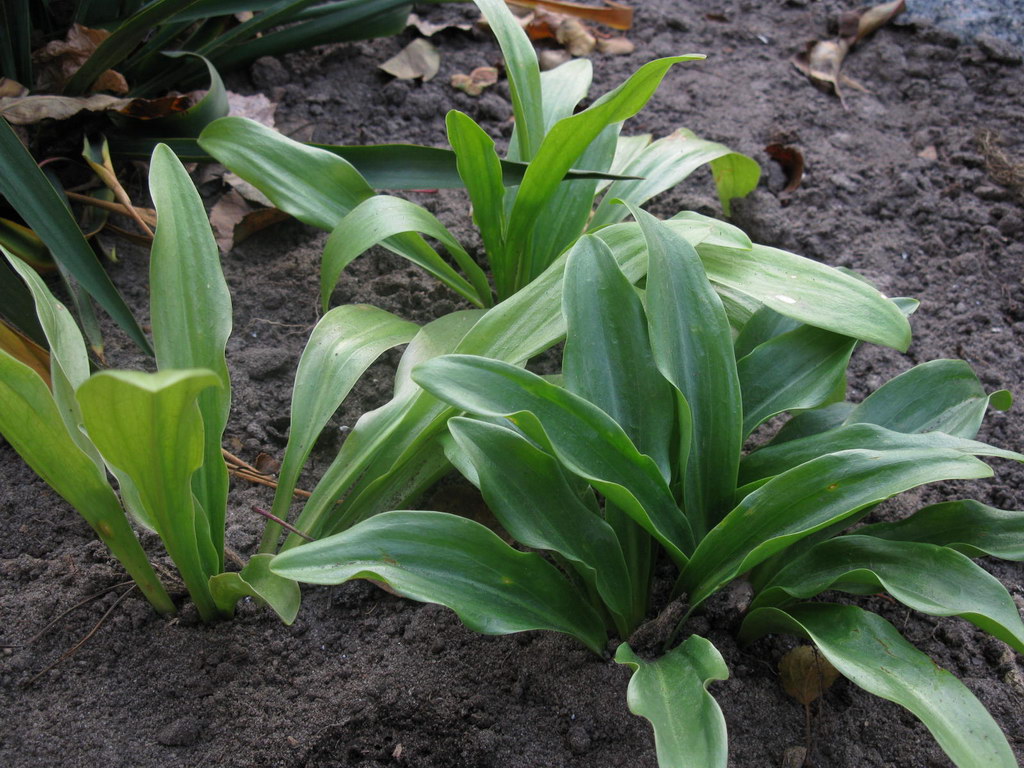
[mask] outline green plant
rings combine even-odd
[[[516,123],[506,159],[528,164],[521,179],[507,177],[492,139],[470,117],[453,109],[446,117],[448,138],[457,160],[457,169],[468,194],[493,277],[493,294],[501,302],[535,279],[586,230],[593,231],[621,220],[623,208],[609,204],[615,197],[639,204],[682,181],[697,167],[710,163],[725,212],[732,198],[745,195],[758,184],[759,168],[752,159],[682,130],[652,143],[651,136],[619,137],[621,125],[645,106],[672,65],[704,57],[696,54],[650,61],[620,86],[573,115],[591,87],[592,67],[586,58],[541,74],[534,48],[502,0],[476,0],[497,36],[505,59]],[[492,288],[485,273],[471,255],[430,212],[404,199],[375,194],[350,164],[309,151],[250,122],[231,118],[209,125],[198,142],[211,155],[262,190],[280,208],[333,233],[325,248],[321,273],[321,297],[324,310],[345,266],[370,247],[380,243],[412,261],[479,308],[493,305]],[[563,180],[574,167],[630,178]],[[421,233],[439,241],[456,264],[454,268],[420,237]]]
[[[400,595],[450,606],[470,628],[493,635],[542,628],[568,633],[601,655],[610,629],[625,640],[646,617],[656,550],[662,550],[679,571],[674,593],[686,596],[690,614],[729,583],[747,572],[756,593],[739,633],[748,642],[770,631],[808,637],[837,669],[863,689],[901,704],[922,720],[957,766],[1014,766],[1013,752],[991,717],[965,686],[910,645],[888,621],[853,605],[803,601],[829,589],[864,595],[883,590],[911,608],[940,616],[958,615],[1024,652],[1024,625],[1007,590],[961,552],[1023,559],[1024,512],[1001,512],[967,500],[925,508],[905,521],[845,531],[881,501],[928,482],[991,476],[979,455],[1024,461],[1024,456],[972,440],[987,407],[1009,408],[1008,392],[987,395],[965,362],[945,360],[920,365],[888,383],[856,407],[842,403],[847,365],[856,339],[788,319],[764,306],[746,319],[734,341],[731,313],[710,282],[699,253],[670,227],[634,207],[649,259],[645,292],[639,294],[601,239],[587,235],[573,247],[565,269],[563,307],[567,329],[562,385],[504,362],[474,355],[447,355],[419,364],[411,374],[417,384],[469,417],[450,417],[445,448],[451,461],[475,485],[509,534],[532,551],[515,550],[482,525],[453,515],[422,511],[388,511],[328,538],[285,552],[271,562],[271,572],[304,582],[334,584],[358,577],[382,580]],[[695,634],[657,660],[645,661],[623,642],[614,657],[634,670],[628,693],[630,709],[652,721],[661,766],[726,766],[726,723],[706,685],[729,674],[712,643]],[[743,456],[744,439],[772,415],[802,411],[771,444]]]
[[[269,554],[252,557],[240,572],[224,571],[224,534],[228,481],[220,443],[230,407],[230,384],[223,350],[231,329],[231,302],[220,268],[219,256],[200,198],[179,161],[167,147],[157,147],[152,160],[151,191],[159,216],[151,257],[150,280],[154,286],[150,310],[158,372],[106,371],[91,374],[83,337],[69,314],[30,267],[4,249],[7,262],[29,291],[50,352],[49,385],[41,374],[0,348],[0,432],[33,470],[81,513],[124,566],[159,613],[172,613],[175,608],[134,534],[125,511],[141,526],[159,534],[203,620],[230,615],[238,598],[250,595],[268,603],[286,622],[292,622],[300,604],[297,584],[268,573]],[[340,390],[339,399],[380,352],[411,339],[418,327],[376,308],[358,305],[338,308],[324,316],[313,331],[303,365],[321,384],[321,392]],[[116,478],[120,499],[108,479],[108,472]]]

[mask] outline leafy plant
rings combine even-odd
[[[200,147],[265,193],[278,206],[306,222],[333,232],[324,250],[321,278],[321,297],[324,309],[345,266],[371,246],[381,244],[412,261],[479,308],[508,298],[535,279],[586,230],[593,231],[623,219],[623,209],[609,204],[615,197],[639,204],[684,180],[695,168],[710,163],[725,212],[732,198],[747,194],[758,182],[759,168],[753,160],[684,130],[654,142],[651,136],[620,137],[621,124],[644,108],[673,64],[704,58],[700,54],[664,58],[646,64],[622,84],[577,114],[573,113],[590,89],[593,68],[586,58],[541,74],[534,48],[502,0],[476,0],[498,38],[506,63],[516,124],[506,160],[527,163],[521,179],[508,179],[492,139],[468,115],[452,110],[446,117],[448,139],[457,160],[457,171],[467,191],[493,277],[493,287],[475,259],[430,212],[404,199],[374,193],[351,164],[308,150],[249,121],[230,118],[210,125],[199,138]],[[591,178],[564,180],[573,168],[613,174],[617,179]],[[419,236],[426,235],[442,243],[454,264],[454,268]]]
[[[224,352],[231,325],[230,300],[203,205],[185,170],[168,147],[157,147],[152,160],[151,191],[159,216],[151,257],[150,282],[161,287],[152,294],[150,311],[158,372],[104,371],[92,374],[82,336],[66,308],[55,299],[32,268],[4,249],[7,261],[30,293],[49,351],[49,369],[34,368],[0,348],[0,432],[29,465],[89,522],[161,614],[176,610],[135,536],[125,511],[141,526],[158,533],[204,621],[230,615],[239,597],[252,596],[269,604],[286,622],[292,622],[300,604],[297,584],[268,573],[269,555],[256,555],[238,572],[224,571],[224,533],[228,483],[221,442],[230,404],[230,386]],[[384,349],[410,341],[418,327],[376,308],[358,305],[338,308],[324,316],[314,330],[304,359],[307,370],[312,359],[331,370],[314,372],[323,388],[344,396],[361,373]],[[116,477],[120,499],[107,477]]]
[[[431,511],[388,511],[342,532],[277,555],[270,570],[283,577],[328,585],[360,577],[384,581],[398,594],[451,607],[471,629],[493,635],[541,628],[565,632],[602,655],[610,629],[625,640],[646,618],[656,552],[663,551],[679,571],[674,594],[686,596],[690,614],[726,585],[748,572],[756,594],[739,633],[748,642],[770,631],[807,637],[842,674],[869,692],[897,702],[918,716],[959,766],[1014,766],[1013,753],[995,722],[966,687],[909,644],[889,622],[854,605],[804,601],[830,589],[865,595],[883,590],[911,608],[940,616],[959,616],[1024,652],[1024,625],[1007,590],[967,557],[985,553],[1020,560],[1024,515],[964,501],[925,508],[905,521],[847,530],[885,499],[928,482],[992,476],[978,455],[1024,461],[1024,456],[972,440],[987,407],[1008,408],[1008,392],[987,395],[965,362],[946,360],[921,365],[894,379],[857,406],[843,404],[846,365],[857,341],[847,335],[787,319],[765,305],[740,324],[713,286],[706,259],[670,226],[633,207],[648,255],[646,291],[638,292],[601,238],[584,235],[569,252],[561,297],[567,332],[561,384],[502,361],[473,354],[444,355],[415,366],[411,378],[464,416],[450,417],[445,449],[450,461],[476,486],[510,536],[534,552],[515,549],[475,521]],[[729,675],[725,663],[711,642],[694,634],[657,660],[643,660],[624,641],[614,657],[634,670],[628,693],[629,708],[652,721],[660,766],[726,766],[726,721],[706,686]],[[769,417],[800,411],[773,443],[743,456],[744,440]]]

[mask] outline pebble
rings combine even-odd
[[[160,730],[156,737],[157,742],[164,746],[190,746],[197,741],[202,728],[202,724],[199,719],[191,715],[186,715],[170,723]]]
[[[284,66],[278,59],[271,56],[264,56],[254,61],[250,69],[250,75],[254,85],[261,90],[268,90],[276,86],[286,86],[290,79],[290,75]]]
[[[1024,61],[1024,56],[1018,47],[1007,41],[990,34],[983,33],[974,37],[974,42],[989,60],[1002,64],[1012,66],[1020,66]]]

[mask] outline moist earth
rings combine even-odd
[[[626,705],[627,670],[592,654],[568,637],[538,632],[491,638],[469,632],[448,609],[401,600],[363,581],[334,588],[307,588],[298,621],[287,628],[259,606],[242,603],[235,620],[205,627],[186,602],[178,619],[161,620],[135,592],[118,602],[127,578],[80,518],[0,443],[0,712],[0,764],[11,766],[222,766],[482,768],[656,767],[652,732]],[[734,205],[733,220],[758,241],[862,273],[888,295],[918,298],[914,342],[906,354],[864,344],[853,360],[849,396],[857,401],[897,374],[923,361],[956,356],[971,362],[985,386],[1024,395],[1023,172],[1024,153],[1024,72],[1018,47],[989,37],[962,39],[909,13],[855,48],[843,71],[870,91],[845,88],[845,103],[814,88],[788,61],[809,39],[826,36],[833,4],[805,0],[706,3],[650,0],[637,4],[632,55],[594,58],[594,96],[608,90],[649,59],[681,53],[706,52],[707,61],[676,66],[646,110],[627,124],[627,133],[667,134],[681,125],[757,158],[765,171],[759,189]],[[428,83],[397,81],[376,68],[416,35],[320,48],[259,63],[228,80],[233,91],[264,93],[278,103],[277,125],[331,143],[413,142],[445,147],[444,114],[450,107],[466,111],[503,144],[511,132],[509,90],[504,80],[475,99],[449,87],[450,75],[498,62],[501,54],[484,31],[446,30],[432,38],[442,54],[440,74]],[[744,600],[732,593],[716,598],[685,629],[708,637],[723,653],[732,676],[710,687],[728,722],[731,767],[799,766],[809,745],[808,765],[836,768],[951,766],[923,726],[907,712],[840,679],[811,710],[808,745],[804,709],[779,686],[778,661],[796,641],[774,636],[742,648],[732,639]],[[326,234],[293,222],[262,233],[225,254],[223,264],[234,302],[234,333],[227,352],[235,389],[227,446],[251,462],[261,453],[280,458],[286,439],[291,382],[300,352],[317,317],[318,265]],[[923,617],[878,596],[860,601],[892,621],[912,642],[965,682],[999,722],[1019,759],[1024,755],[1024,666],[1019,655],[960,619]],[[348,268],[333,302],[367,302],[421,323],[459,307],[461,300],[397,257],[373,251]],[[891,519],[940,500],[971,497],[1005,509],[1024,509],[1024,469],[994,460],[995,480],[941,484],[911,492],[877,509],[873,519]],[[373,367],[333,419],[310,463],[307,488],[324,469],[358,415],[389,398],[397,352]],[[271,490],[235,480],[230,501],[227,543],[244,557],[255,551],[262,523],[250,507],[270,505]],[[709,174],[704,169],[648,207],[665,218],[684,208],[721,216]],[[143,320],[149,290],[144,252],[120,244],[110,274]],[[478,248],[463,192],[412,192],[473,250]],[[1004,448],[1022,449],[1021,407],[990,415],[979,437]],[[764,152],[774,142],[798,148],[807,163],[801,186],[787,193],[785,173]],[[472,512],[481,502],[451,479],[421,503],[422,508]],[[1024,609],[1024,567],[981,560],[1006,586]],[[148,366],[115,330],[109,330],[108,359],[120,366]],[[643,628],[634,642],[653,651],[672,625],[664,618]],[[432,20],[471,20],[472,5],[420,8]],[[95,635],[67,660],[44,672],[104,618]],[[170,570],[153,537],[143,543]],[[220,191],[216,183],[201,187],[211,204]],[[61,613],[103,590],[110,590],[66,615]]]

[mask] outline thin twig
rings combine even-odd
[[[286,530],[299,536],[309,542],[315,541],[315,539],[295,527],[286,521],[274,515],[268,511],[256,506],[252,506],[251,510],[280,525]]]
[[[229,473],[235,476],[256,484],[259,484],[276,489],[279,483],[274,480],[272,475],[264,473],[222,448],[222,454],[228,467]],[[310,498],[312,494],[307,491],[297,488],[293,490],[293,495],[302,498]]]
[[[54,618],[33,636],[27,641],[26,645],[30,645],[36,642],[61,620],[79,608],[115,589],[132,584],[133,582],[129,580],[108,587],[83,599]]]
[[[90,196],[69,191],[65,191],[65,194],[69,200],[108,211],[114,213],[130,216],[131,214],[129,210],[124,204],[117,202],[113,202]],[[155,214],[151,209],[143,208],[133,208],[139,216],[150,220],[148,223],[155,226]]]
[[[116,600],[87,634],[73,646],[62,654],[59,658],[40,672],[33,676],[25,685],[30,686],[42,676],[53,669],[74,654],[98,632],[104,622],[129,594],[136,589],[137,584],[133,584],[121,595]]]

